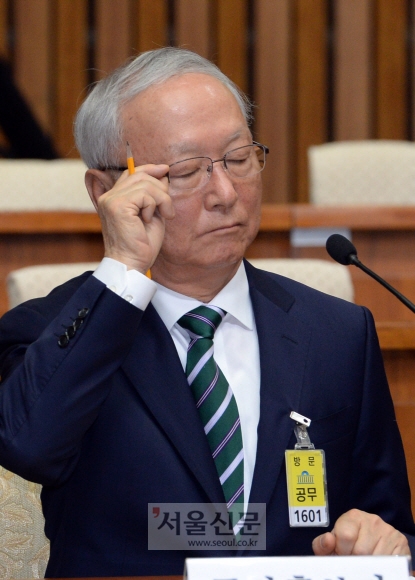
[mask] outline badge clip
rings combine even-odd
[[[315,446],[311,442],[307,429],[311,423],[311,419],[307,418],[296,412],[292,411],[290,414],[290,418],[294,420],[296,423],[294,430],[297,439],[297,443],[295,445],[295,449],[299,450],[302,449],[315,449]]]

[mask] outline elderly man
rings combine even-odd
[[[256,236],[260,218],[261,176],[268,148],[253,141],[249,126],[249,103],[231,82],[212,64],[187,50],[167,48],[143,54],[96,85],[81,108],[75,124],[78,147],[87,164],[86,186],[102,221],[105,257],[97,270],[65,283],[45,298],[29,302],[5,314],[0,325],[1,370],[0,405],[0,462],[7,468],[41,484],[47,536],[52,540],[48,576],[93,576],[181,574],[185,556],[333,554],[409,554],[408,539],[414,532],[405,462],[372,319],[368,310],[320,293],[282,277],[259,271],[243,261],[245,250]],[[228,509],[249,502],[266,504],[266,551],[149,550],[147,534],[148,503],[227,503]],[[284,451],[296,445],[292,411],[312,420],[308,432],[314,446],[325,451],[330,529],[289,526]],[[136,162],[135,169],[125,170],[127,141]]]

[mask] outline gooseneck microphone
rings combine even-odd
[[[343,265],[354,265],[377,281],[394,295],[408,308],[415,313],[415,305],[387,282],[382,278],[363,264],[357,257],[357,250],[350,240],[339,234],[333,234],[326,240],[326,249],[331,258]]]

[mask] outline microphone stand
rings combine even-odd
[[[356,254],[349,254],[349,263],[354,265],[359,268],[378,282],[388,290],[394,295],[406,306],[415,314],[415,305],[408,299],[377,274],[371,270],[361,262],[358,258]]]

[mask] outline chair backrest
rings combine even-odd
[[[407,141],[383,140],[363,140],[354,141],[333,142],[310,147],[308,151],[310,184],[310,203],[321,206],[362,205],[415,205],[415,143]]]
[[[95,212],[94,207],[88,195],[84,181],[86,167],[83,161],[79,159],[36,160],[14,159],[0,159],[0,212],[39,211],[68,211]]]
[[[254,266],[270,272],[277,273],[307,285],[323,292],[346,300],[352,302],[354,301],[354,289],[349,269],[345,266],[324,260],[315,259],[278,258],[274,259],[250,259],[249,262]]]
[[[250,263],[259,268],[286,276],[329,294],[351,301],[354,299],[354,291],[349,269],[345,266],[324,260],[312,259],[295,259],[287,258],[273,259],[249,259]],[[10,308],[32,298],[44,296],[58,285],[88,270],[95,270],[99,262],[88,262],[87,263],[55,264],[30,266],[10,272],[7,278],[7,286]]]
[[[44,533],[44,521],[40,499],[41,486],[27,481],[0,466],[0,578],[7,579],[43,578],[49,557],[49,542]]]
[[[12,308],[30,299],[45,296],[54,288],[72,278],[90,270],[94,270],[98,266],[98,262],[81,262],[79,263],[38,265],[30,266],[12,271],[8,274],[6,282],[9,301],[9,307]]]

